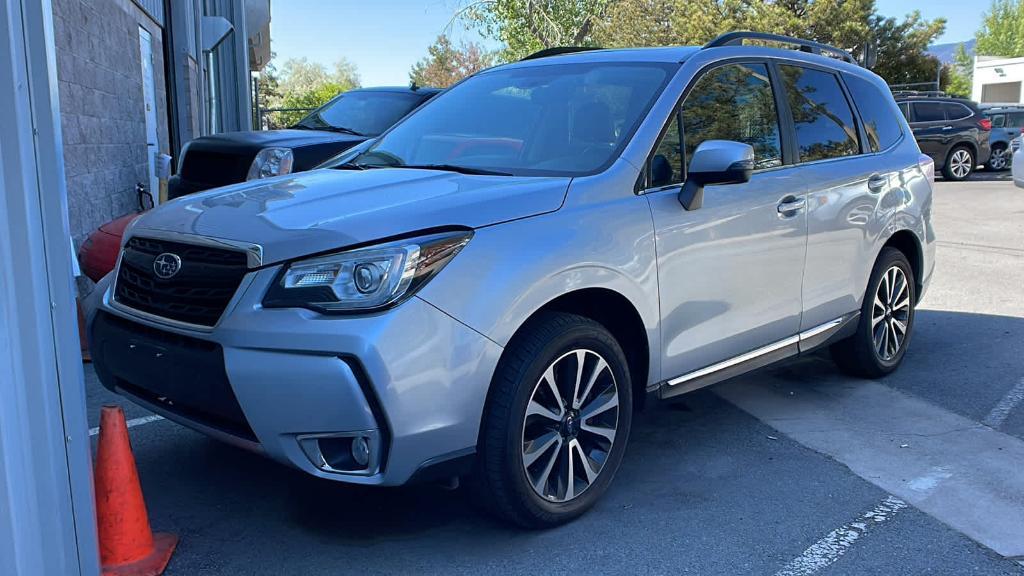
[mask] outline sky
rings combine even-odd
[[[478,41],[490,49],[498,46],[492,41],[483,39],[476,30],[467,30],[459,21],[450,26],[453,14],[471,0],[271,0],[271,48],[276,54],[275,65],[293,57],[303,57],[329,66],[342,55],[357,65],[363,86],[406,85],[409,81],[408,73],[413,64],[425,56],[428,47],[439,34],[446,32],[457,41]],[[900,17],[916,9],[929,19],[944,17],[948,20],[946,33],[938,39],[939,43],[966,41],[973,37],[981,22],[982,6],[987,6],[989,0],[930,0],[926,3],[901,0],[877,0],[877,11],[883,15]]]

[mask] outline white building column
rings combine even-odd
[[[86,422],[83,376],[78,343],[59,114],[51,5],[49,0],[6,0],[0,11],[0,289],[0,574],[17,576],[93,574],[99,573],[89,440]]]

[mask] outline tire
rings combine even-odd
[[[985,165],[985,169],[992,171],[1006,171],[1010,166],[1012,155],[1007,146],[1002,144],[997,144],[992,147],[991,154],[989,160]]]
[[[882,251],[875,264],[861,310],[855,335],[831,346],[832,357],[841,370],[851,375],[871,379],[883,377],[898,368],[911,341],[914,321],[916,300],[916,281],[908,259],[902,252],[886,246]],[[893,298],[886,298],[887,288],[890,284],[895,286]],[[890,342],[889,337],[896,334],[894,351],[886,347]],[[900,338],[898,325],[894,320],[905,327]],[[884,306],[875,305],[877,295]],[[896,304],[886,307],[885,300]],[[899,280],[902,274],[903,284]]]
[[[951,149],[947,157],[942,171],[945,178],[952,181],[961,181],[967,179],[973,172],[976,165],[976,157],[973,151],[967,146],[959,145]]]
[[[482,422],[475,471],[470,485],[479,504],[500,518],[526,528],[547,528],[571,521],[590,509],[609,487],[625,452],[632,419],[632,393],[627,361],[619,344],[603,325],[581,316],[564,313],[543,313],[525,325],[508,346],[494,375]],[[558,419],[552,418],[559,405],[553,394],[556,389],[562,392],[562,403],[576,407],[565,409]],[[578,361],[581,349],[584,369],[582,383],[576,386]],[[584,400],[577,405],[569,403],[569,391],[577,386],[585,390],[571,393]],[[569,458],[572,462],[573,492],[569,492]],[[587,388],[592,372],[599,373],[593,385]],[[583,454],[587,454],[588,469],[583,469]],[[612,439],[606,438],[610,425],[614,430]],[[553,377],[555,388],[547,385]]]

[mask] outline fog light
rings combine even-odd
[[[359,465],[364,467],[369,463],[370,450],[368,440],[364,437],[360,436],[355,438],[352,442],[351,449],[353,460]]]

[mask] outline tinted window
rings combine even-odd
[[[945,121],[946,119],[944,108],[941,103],[933,102],[913,102],[914,122],[928,122]]]
[[[903,102],[904,103],[899,103],[899,107],[901,112],[907,120],[907,121],[911,121],[911,119],[909,107],[909,103]]]
[[[945,111],[947,120],[958,120],[966,118],[973,115],[973,111],[964,105],[956,103],[943,103],[942,105]]]
[[[992,126],[995,128],[1001,128],[1005,126],[1006,120],[1006,116],[1002,114],[997,114],[995,115],[989,115],[989,117],[992,122]]]
[[[705,73],[692,88],[682,106],[682,114],[684,150],[688,162],[699,144],[710,139],[732,140],[749,144],[754,148],[755,167],[759,169],[782,165],[780,133],[776,108],[766,66],[762,64],[734,64],[715,68]]]
[[[787,99],[793,116],[799,153],[799,161],[804,162],[859,154],[858,137],[852,111],[835,74],[796,66],[782,65],[780,69],[785,87]]]
[[[312,128],[341,128],[351,130],[361,134],[375,136],[383,132],[417,106],[422,100],[422,96],[416,94],[368,91],[353,91],[341,95],[323,106],[299,122],[299,125]]]
[[[680,183],[682,179],[682,148],[678,117],[678,113],[674,113],[667,127],[665,132],[654,151],[650,167],[650,186],[657,187]]]
[[[902,132],[901,125],[896,116],[892,104],[892,97],[889,92],[884,92],[872,83],[859,77],[851,75],[845,75],[846,82],[852,98],[860,114],[871,150],[876,152],[887,148],[895,143],[900,137]]]
[[[609,165],[632,135],[678,64],[632,63],[572,63],[496,69],[473,76],[439,95],[382,137],[354,161],[368,165],[387,166],[446,164],[519,175],[556,175],[573,176],[592,173]]]
[[[1024,127],[1024,112],[1015,112],[1007,114],[1007,118],[1006,127]]]

